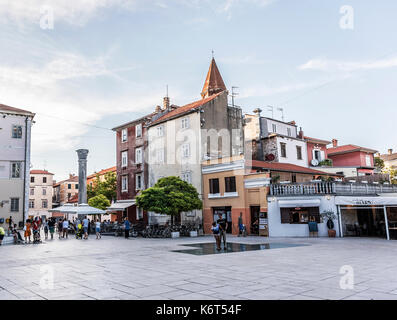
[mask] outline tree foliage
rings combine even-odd
[[[145,190],[139,195],[136,198],[137,206],[146,211],[150,211],[171,216],[171,220],[173,223],[173,218],[180,215],[181,212],[186,212],[198,209],[202,209],[202,202],[196,189],[194,186],[182,180],[179,177],[171,176],[169,177],[161,178],[154,186]]]
[[[106,210],[111,204],[107,197],[105,195],[101,194],[98,195],[93,197],[88,200],[88,205],[102,210]]]
[[[111,203],[111,201],[116,199],[117,195],[117,178],[115,173],[113,172],[110,172],[106,173],[103,181],[100,180],[100,176],[98,174],[96,177],[94,181],[93,186],[89,185],[87,187],[87,195],[88,199],[100,195],[104,195]]]
[[[375,157],[374,160],[375,164],[375,168],[380,169],[378,170],[383,170],[385,166],[384,164],[384,160],[378,157]]]

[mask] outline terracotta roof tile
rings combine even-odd
[[[43,174],[54,175],[54,174],[49,172],[45,170],[32,170],[31,169],[30,174]]]
[[[17,108],[16,108],[9,106],[1,104],[0,105],[0,112],[12,113],[21,114],[27,115],[34,116],[35,114],[29,111]]]
[[[200,107],[209,102],[215,99],[224,92],[219,92],[221,93],[216,94],[204,99],[199,100],[181,107],[169,112],[150,124],[149,126],[153,126],[154,125],[165,121],[169,119],[176,118],[190,112],[194,109]]]
[[[337,147],[329,148],[328,147],[327,152],[329,156],[332,155],[342,153],[346,153],[360,151],[374,153],[378,152],[377,151],[372,149],[360,147],[360,146],[349,144],[350,145],[345,145]]]
[[[106,169],[104,169],[98,172],[92,174],[87,177],[87,179],[91,179],[96,177],[97,175],[101,175],[100,176],[105,174],[109,172],[116,172],[117,168],[116,166]]]
[[[333,174],[321,171],[292,164],[287,163],[269,162],[254,160],[250,161],[246,161],[247,165],[249,165],[253,167],[258,167],[271,170],[278,171],[283,171],[299,173],[303,173],[321,175],[327,175],[336,176],[336,174]]]
[[[210,66],[207,75],[203,88],[201,95],[202,95],[203,99],[212,95],[226,90],[226,86],[225,85],[214,58],[212,58]]]

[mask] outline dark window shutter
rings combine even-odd
[[[280,208],[281,218],[281,223],[285,224],[289,224],[290,222],[290,209],[288,208]]]

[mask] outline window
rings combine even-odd
[[[297,152],[297,158],[298,160],[302,160],[302,147],[300,146],[296,146]]]
[[[366,155],[365,159],[366,161],[366,166],[371,167],[372,166],[371,159],[370,155]]]
[[[127,192],[128,190],[128,176],[126,175],[124,176],[122,176],[121,181],[122,186],[121,187],[121,191],[123,192]]]
[[[142,174],[136,174],[136,190],[142,190],[143,188]]]
[[[225,177],[225,192],[236,192],[236,181],[235,177]]]
[[[192,176],[190,171],[186,172],[182,172],[181,177],[182,180],[188,183],[192,183]]]
[[[136,209],[136,219],[138,220],[142,220],[143,218],[143,209],[138,207]]]
[[[46,209],[47,207],[48,209],[48,200],[44,199],[42,201],[42,208]]]
[[[164,126],[162,125],[158,127],[157,128],[157,136],[161,137],[162,136],[164,135]]]
[[[135,161],[136,159],[135,163],[138,164],[142,164],[143,160],[142,147],[141,148],[137,148],[135,151]]]
[[[43,183],[47,183],[47,177],[43,177]]]
[[[121,154],[121,166],[124,167],[122,168],[127,167],[128,163],[128,151],[123,151]]]
[[[183,158],[187,158],[190,157],[190,144],[188,143],[184,144],[182,146],[182,156]]]
[[[11,165],[11,177],[14,178],[20,178],[21,176],[21,162],[12,162]]]
[[[19,212],[19,198],[11,198],[11,212]]]
[[[287,158],[286,157],[286,143],[280,143],[281,153],[281,157]]]
[[[187,116],[185,119],[184,117],[181,121],[181,127],[182,129],[186,129],[189,128],[189,119]]]
[[[32,209],[34,208],[34,200],[32,199],[30,200],[29,201],[29,208]]]
[[[293,172],[291,177],[292,183],[296,183],[297,181],[295,172],[294,174]]]
[[[138,126],[137,124],[135,128],[136,136],[137,137],[141,137],[142,135],[142,124],[138,124]]]
[[[122,129],[121,136],[121,140],[122,142],[126,142],[128,138],[128,129],[126,128],[124,129]]]
[[[34,188],[31,188],[30,191],[30,195],[34,195]]]
[[[287,135],[290,136],[291,136],[291,128],[287,128]]]
[[[219,189],[219,179],[215,178],[216,179],[209,179],[210,193],[211,194],[218,194],[220,192]]]
[[[68,201],[71,197],[71,193],[68,193]]]
[[[79,184],[75,184],[75,189],[78,189],[79,188]]]
[[[31,183],[34,183],[35,181],[35,177],[31,177],[30,179]]]
[[[42,195],[46,195],[46,190],[47,192],[46,188],[43,188],[42,191]]]
[[[272,132],[275,133],[277,132],[277,128],[276,124],[272,124]]]
[[[19,139],[23,138],[22,137],[22,126],[17,125],[13,125],[12,130],[12,138]]]
[[[308,207],[306,208],[280,208],[281,218],[281,223],[286,224],[306,224],[312,219],[318,223],[322,222],[320,220],[319,207]]]
[[[160,164],[164,163],[164,149],[159,149],[157,150],[156,151],[156,161],[159,165]]]
[[[72,185],[70,184],[68,184],[68,189],[71,189],[72,187]]]

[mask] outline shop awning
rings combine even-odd
[[[136,204],[135,200],[119,200],[114,203],[109,207],[108,207],[106,211],[109,212],[123,211],[123,210]]]
[[[339,196],[335,197],[335,204],[340,205],[344,205],[365,206],[371,206],[378,205],[382,206],[387,205],[392,205],[396,206],[397,204],[397,197],[393,196],[383,196],[373,197],[353,196]]]
[[[281,208],[287,208],[306,207],[319,207],[320,205],[320,199],[303,199],[299,200],[280,200],[278,201],[280,209]]]

